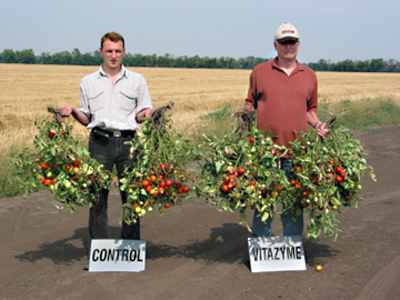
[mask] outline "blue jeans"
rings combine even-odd
[[[110,136],[108,139],[97,137],[92,131],[89,141],[89,150],[91,157],[100,162],[103,166],[102,170],[112,171],[115,164],[119,180],[121,179],[126,164],[128,163],[130,150],[130,145],[126,145],[125,142],[130,141],[132,137],[114,137]],[[107,239],[109,235],[108,215],[107,211],[108,207],[108,199],[109,189],[102,189],[100,191],[98,204],[90,208],[89,219],[89,234],[92,239]],[[140,222],[138,218],[137,223],[129,225],[124,222],[122,224],[121,239],[140,239]],[[122,204],[125,204],[127,200],[127,193],[124,191],[120,191]]]
[[[303,214],[302,213],[295,222],[290,215],[286,214],[282,214],[281,218],[283,227],[283,236],[295,235],[302,236],[303,232],[304,224]],[[273,221],[269,217],[265,223],[264,223],[258,215],[260,213],[256,208],[254,215],[252,227],[252,232],[253,236],[267,237],[271,235],[272,226],[271,222]],[[286,175],[289,179],[293,178],[293,174],[291,164],[291,159],[287,158],[282,158],[281,163],[282,169],[285,171]]]

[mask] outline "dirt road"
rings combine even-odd
[[[88,246],[88,208],[83,208],[72,214],[55,207],[59,204],[49,192],[36,193],[25,197],[6,198],[0,199],[0,299],[195,299],[325,299],[355,299],[359,300],[378,299],[400,299],[400,235],[399,231],[400,197],[400,125],[393,125],[357,134],[369,155],[366,160],[374,167],[378,182],[374,183],[368,178],[364,178],[362,193],[364,200],[357,209],[349,207],[339,217],[342,232],[335,244],[330,237],[304,241],[307,263],[307,271],[263,273],[251,273],[248,260],[247,238],[250,233],[240,224],[239,214],[218,211],[201,200],[191,200],[169,210],[162,218],[155,211],[145,216],[142,221],[142,238],[147,241],[146,271],[138,273],[94,273],[83,270]],[[120,203],[119,196],[111,195],[109,205],[112,238],[119,238],[119,225]],[[273,235],[281,235],[281,227],[278,218],[274,223]],[[314,264],[323,264],[323,272],[314,272]]]

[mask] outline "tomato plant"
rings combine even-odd
[[[109,188],[109,180],[110,174],[101,170],[101,165],[95,160],[91,158],[87,149],[82,147],[78,141],[72,136],[72,126],[62,121],[57,115],[57,111],[52,109],[53,116],[48,115],[44,118],[35,121],[38,131],[33,140],[33,147],[27,148],[15,156],[12,160],[13,164],[17,166],[20,171],[18,177],[27,192],[38,189],[42,186],[48,189],[54,194],[55,198],[63,204],[67,210],[72,211],[76,210],[76,206],[91,205],[98,199],[97,194],[100,189],[105,188]]]
[[[297,182],[294,186],[283,192],[285,196],[284,201],[285,207],[284,211],[296,217],[304,210],[309,213],[310,222],[307,226],[308,231],[307,236],[317,238],[322,232],[327,236],[332,236],[336,239],[340,230],[338,226],[338,221],[334,212],[340,213],[344,207],[357,206],[361,200],[360,191],[360,179],[368,173],[376,181],[372,167],[367,164],[364,151],[359,141],[353,139],[349,130],[343,127],[332,127],[326,139],[321,139],[315,130],[311,129],[309,133],[304,134],[301,138],[293,142],[289,153],[293,158],[293,169]],[[307,197],[300,198],[307,192]]]
[[[351,133],[343,127],[335,128],[330,128],[330,134],[323,141],[313,128],[309,133],[303,133],[300,138],[293,142],[290,149],[275,146],[270,135],[259,132],[251,123],[241,126],[239,121],[232,133],[220,139],[209,136],[204,136],[205,142],[199,150],[201,172],[200,177],[203,184],[196,187],[197,194],[219,209],[233,212],[238,210],[244,219],[247,208],[259,210],[263,222],[277,214],[289,214],[295,219],[305,212],[309,213],[310,224],[307,225],[307,236],[317,238],[322,232],[327,236],[332,236],[336,239],[340,231],[336,214],[341,212],[344,207],[356,206],[361,199],[359,192],[361,188],[360,181],[368,172],[375,181],[372,169],[364,158],[365,154],[359,142],[353,139]],[[279,168],[279,161],[274,154],[278,152],[289,155],[292,159],[293,178],[287,178],[283,171]]]
[[[123,207],[123,221],[129,223],[136,222],[137,218],[143,217],[147,212],[152,211],[154,207],[159,209],[160,215],[164,214],[166,209],[178,203],[182,200],[190,197],[190,189],[188,185],[183,185],[182,182],[193,181],[193,176],[186,166],[188,162],[189,143],[190,139],[179,134],[176,129],[172,127],[170,116],[165,115],[165,106],[154,112],[151,118],[142,124],[140,130],[130,142],[128,142],[131,146],[131,153],[129,163],[126,167],[124,177],[121,181],[121,189],[127,192],[127,202]],[[142,183],[137,185],[133,185],[136,182]],[[138,206],[140,210],[133,208]]]
[[[278,169],[278,159],[272,152],[278,148],[273,143],[273,139],[269,133],[260,133],[252,123],[241,124],[242,119],[238,118],[238,123],[234,125],[230,134],[221,139],[211,136],[204,136],[204,143],[196,150],[199,158],[200,172],[198,176],[202,182],[196,186],[195,192],[209,203],[221,210],[240,213],[241,217],[245,218],[247,209],[257,209],[264,221],[274,215],[279,200],[278,193],[274,188],[283,184],[289,184],[282,170]]]

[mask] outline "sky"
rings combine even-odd
[[[244,58],[249,56],[272,58],[276,53],[273,46],[274,33],[283,22],[293,23],[299,31],[301,43],[298,58],[300,62],[316,62],[321,59],[329,60],[335,62],[346,60],[368,60],[376,58],[400,60],[400,0],[394,0],[267,0],[114,0],[0,0],[0,53],[5,49],[20,50],[32,49],[36,55],[46,52],[51,54],[63,51],[71,51],[76,48],[83,53],[98,50],[101,38],[106,32],[115,31],[121,34],[125,39],[127,52],[133,54],[187,56]]]

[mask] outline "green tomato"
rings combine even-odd
[[[65,181],[64,184],[64,185],[67,189],[71,187],[71,183],[69,181]]]

